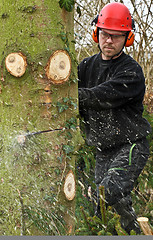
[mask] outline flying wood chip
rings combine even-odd
[[[25,72],[27,64],[26,59],[26,58],[23,54],[19,52],[14,52],[16,53],[11,53],[7,56],[5,60],[5,64],[7,69],[10,74],[16,77],[21,77]]]
[[[73,199],[75,196],[76,187],[75,186],[75,177],[72,171],[70,170],[65,179],[64,187],[64,191],[65,195],[68,200],[73,200]]]
[[[71,71],[71,59],[69,55],[66,51],[62,50],[56,50],[51,56],[47,65],[46,70],[46,74],[48,79],[54,84],[61,84],[69,79],[69,78]]]

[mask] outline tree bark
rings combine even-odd
[[[67,198],[64,192],[64,186],[67,174],[72,171],[74,175],[72,186],[75,189],[75,163],[76,153],[80,143],[80,135],[77,125],[77,83],[75,58],[73,38],[73,13],[60,8],[58,1],[43,0],[27,1],[20,0],[16,1],[9,0],[5,1],[0,0],[0,22],[1,28],[0,43],[1,78],[0,87],[0,179],[0,196],[1,214],[0,235],[62,235],[73,234],[74,228],[75,196],[75,190],[73,191],[73,198]],[[63,82],[54,84],[47,72],[47,67],[50,62],[50,58],[57,51],[65,51],[70,61],[71,66],[68,67],[68,73]],[[65,69],[65,62],[60,63],[60,70]],[[72,190],[69,184],[68,191]]]

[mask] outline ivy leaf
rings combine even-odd
[[[70,100],[69,99],[68,97],[64,97],[63,100],[64,103],[66,103]]]
[[[57,102],[57,105],[59,113],[62,113],[63,111],[68,109],[68,105],[60,103],[61,102]]]
[[[66,154],[72,153],[74,149],[74,147],[69,145],[63,145],[63,149]]]
[[[60,168],[59,170],[58,168],[53,171],[58,175],[60,174]]]
[[[73,9],[75,1],[73,0],[60,0],[59,3],[60,7],[63,8],[64,7],[66,11],[71,12]]]

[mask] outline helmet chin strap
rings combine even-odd
[[[111,57],[112,60],[114,57],[118,57],[120,55],[124,48],[125,44],[124,44],[122,48],[118,53]]]

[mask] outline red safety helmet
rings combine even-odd
[[[134,38],[134,33],[130,31],[134,28],[133,27],[134,23],[128,8],[123,4],[118,2],[113,2],[115,3],[110,3],[105,6],[102,9],[100,13],[96,19],[97,20],[96,25],[96,27],[93,32],[93,34],[92,36],[94,41],[98,43],[99,42],[98,37],[98,30],[97,28],[101,28],[106,29],[120,31],[125,31],[129,32],[129,33],[125,46],[130,46],[133,44]]]

